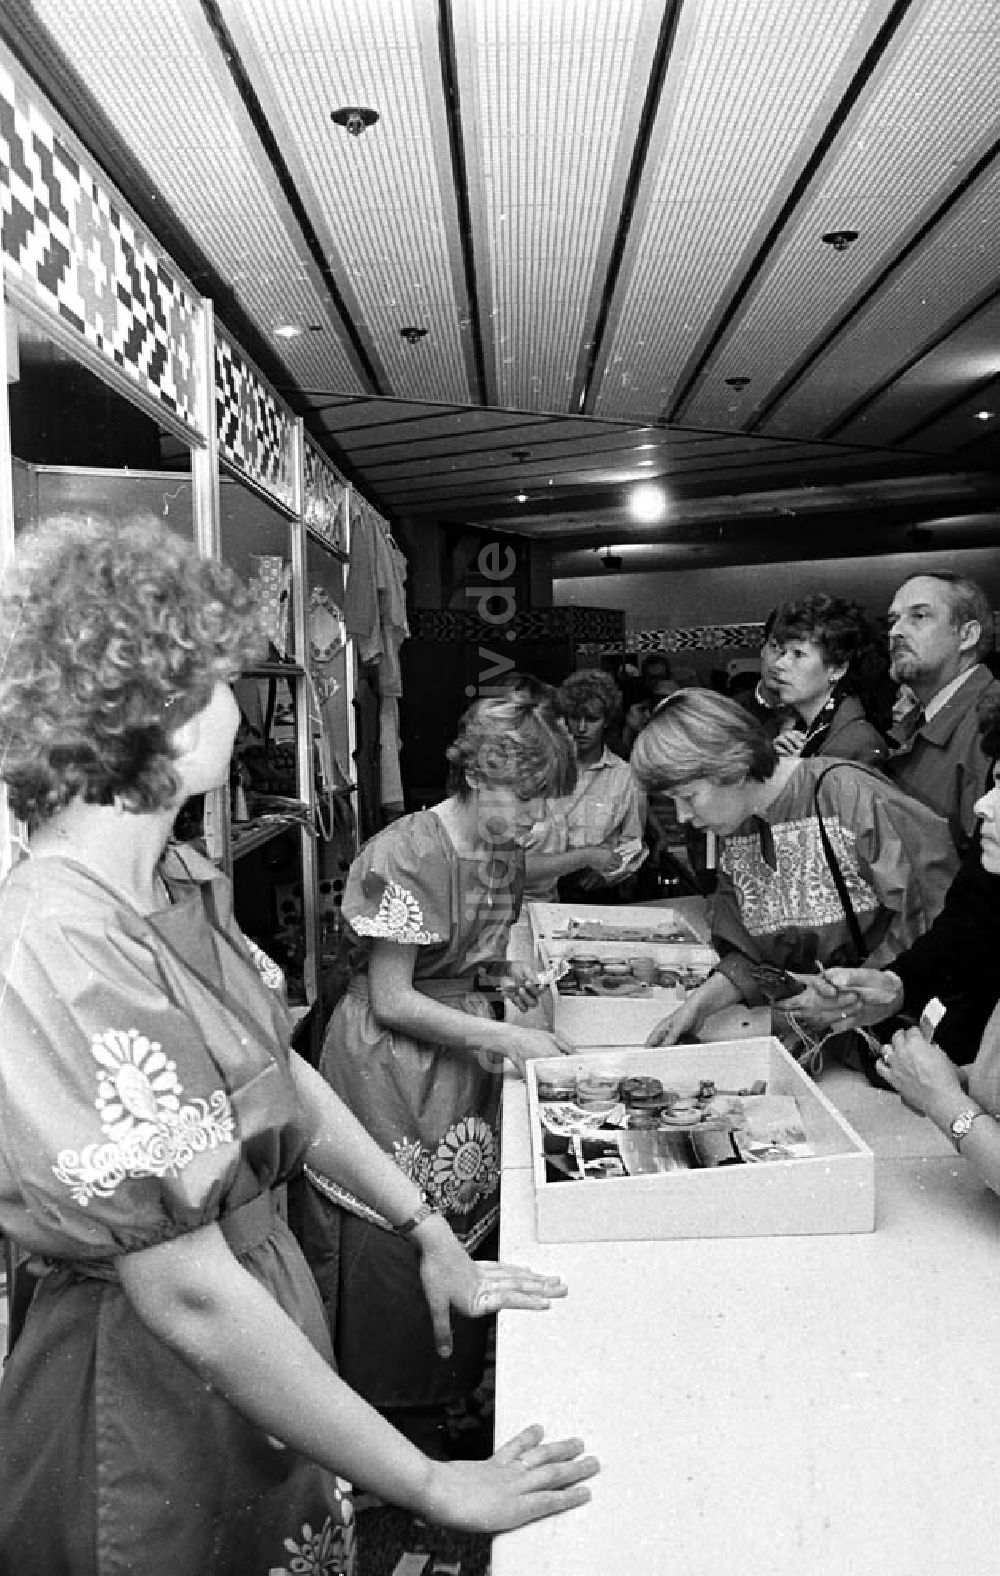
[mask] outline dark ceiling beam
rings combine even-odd
[[[960,316],[952,320],[917,351],[905,360],[891,375],[872,387],[826,428],[822,435],[824,440],[831,439],[870,407],[911,370],[980,313],[985,308],[1000,299],[1000,289],[994,289]],[[898,448],[913,441],[918,434],[943,419],[954,409],[967,402],[975,393],[975,387],[966,385],[959,393],[942,400],[930,416],[922,418],[897,436],[893,447]]]
[[[299,226],[304,241],[323,281],[360,373],[374,394],[385,393],[383,382],[355,326],[323,247],[247,71],[215,0],[200,0],[203,14],[216,39],[220,52],[268,161]]]
[[[581,387],[571,398],[571,408],[585,412],[592,404],[596,371],[601,355],[611,309],[616,291],[635,208],[647,160],[652,132],[660,102],[683,0],[667,0],[654,53],[631,161],[624,188],[618,221],[594,328],[590,338],[588,354]]]
[[[943,221],[965,194],[974,186],[1000,153],[1000,139],[979,160],[948,196],[915,232],[824,336],[809,347],[754,413],[744,430],[753,434],[788,394],[812,369],[831,346],[898,272]],[[870,393],[827,427],[821,435],[825,438],[831,438],[870,403],[889,388],[926,352],[922,351],[897,372],[882,382],[875,393]],[[952,333],[957,325],[953,324],[934,343]]]
[[[699,379],[741,310],[747,297],[763,270],[765,264],[820,169],[836,139],[884,56],[889,44],[914,0],[896,0],[893,6],[793,184],[743,276],[726,298],[725,306],[709,329],[671,405],[663,414],[668,422],[679,421]]]
[[[479,403],[484,406],[490,403],[479,298],[476,261],[464,143],[460,94],[451,0],[439,0],[438,11],[439,54],[451,160],[466,289],[469,308],[475,379]]]

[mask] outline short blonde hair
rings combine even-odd
[[[777,761],[777,753],[760,723],[735,700],[707,689],[684,688],[663,699],[636,740],[631,757],[632,766],[645,786],[670,791],[701,778],[722,786],[750,781],[766,781],[773,774]]]
[[[576,784],[575,746],[550,702],[544,699],[534,702],[514,696],[510,698],[490,698],[477,701],[463,715],[456,740],[446,752],[449,765],[447,790],[467,799],[474,785],[511,786],[524,798],[543,796],[561,797],[572,792]]]

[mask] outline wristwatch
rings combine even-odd
[[[439,1210],[425,1199],[418,1207],[412,1216],[393,1228],[395,1235],[403,1237],[408,1237],[425,1221],[433,1215],[440,1214]]]
[[[968,1135],[975,1121],[979,1118],[990,1114],[975,1106],[970,1106],[959,1113],[949,1124],[948,1135],[958,1151],[962,1142]]]

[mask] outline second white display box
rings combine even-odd
[[[709,974],[719,958],[713,948],[700,942],[695,928],[670,908],[530,903],[528,907],[537,966],[541,971],[587,956],[596,966],[594,980],[581,989],[575,982],[571,994],[556,979],[547,987],[546,1014],[553,1027],[563,1032],[576,1047],[616,1044],[642,1044],[653,1027],[683,1002],[686,992]],[[647,965],[647,979],[638,981],[629,971],[637,958]],[[665,971],[672,978],[669,984],[660,983]]]
[[[532,1061],[527,1064],[527,1088],[537,1237],[542,1242],[871,1232],[875,1222],[874,1158],[871,1151],[775,1037],[650,1049],[613,1045],[588,1054]],[[582,1124],[573,1113],[574,1098],[541,1099],[539,1093],[582,1080],[588,1088],[601,1080],[656,1080],[688,1105],[711,1084],[717,1092],[716,1107],[733,1113],[730,1129],[735,1135],[729,1163],[670,1158],[696,1134],[695,1147],[720,1149],[728,1124],[716,1116],[652,1133],[605,1126],[606,1115]],[[637,1169],[621,1175],[622,1156]],[[784,1131],[775,1137],[776,1112]],[[622,1120],[620,1110],[611,1114],[612,1123]]]

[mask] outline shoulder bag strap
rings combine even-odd
[[[821,772],[814,785],[813,802],[821,841],[833,881],[842,905],[858,963],[867,957],[870,949],[861,930],[842,871],[836,856],[819,807],[819,787],[827,773],[835,767],[829,766]]]

